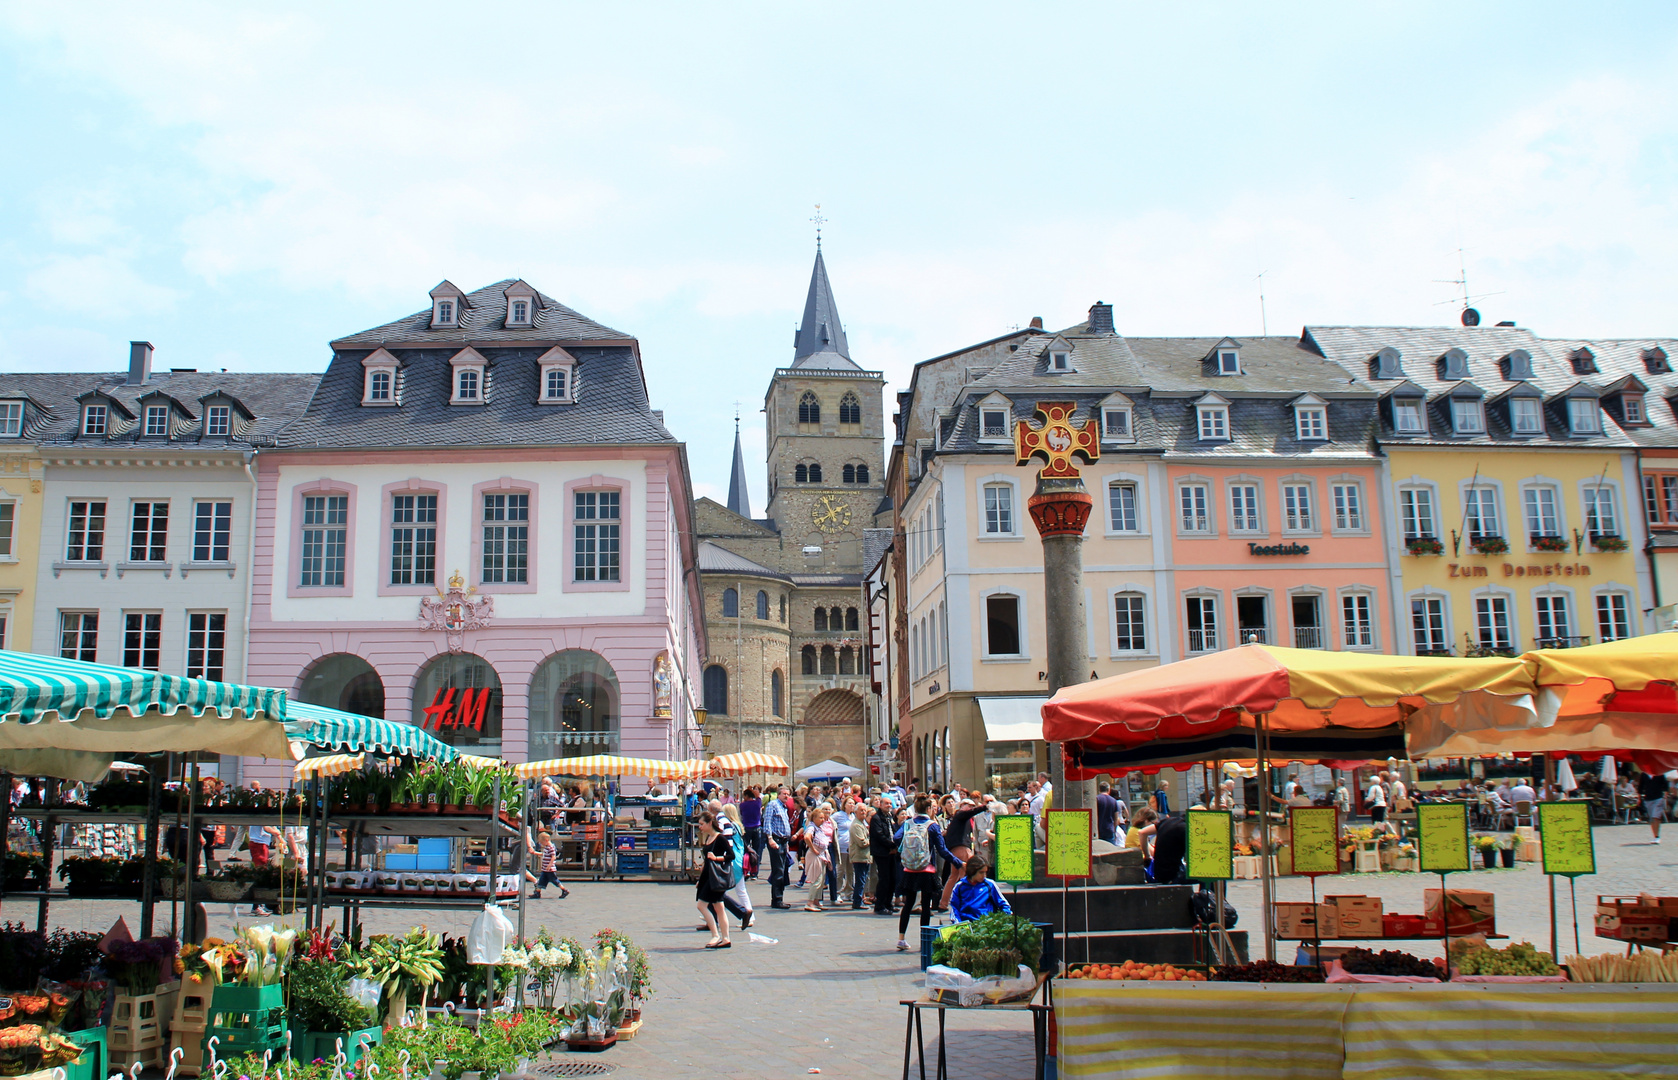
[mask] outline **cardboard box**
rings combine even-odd
[[[1383,913],[1382,920],[1383,936],[1391,938],[1413,938],[1425,934],[1425,920],[1423,916],[1392,913]]]
[[[1275,913],[1276,936],[1281,939],[1310,940],[1315,938],[1317,933],[1317,918],[1315,905],[1307,902],[1279,902],[1274,905]]]
[[[1317,931],[1321,938],[1328,939],[1334,939],[1340,937],[1337,907],[1333,904],[1324,902],[1317,905],[1316,917]]]
[[[1541,842],[1534,840],[1523,840],[1517,845],[1516,858],[1518,862],[1540,862],[1542,858]]]
[[[1337,896],[1327,898],[1335,904],[1339,938],[1378,938],[1383,936],[1383,901],[1378,897],[1356,896]]]
[[[1596,936],[1627,941],[1666,941],[1671,930],[1674,914],[1678,912],[1678,901],[1669,908],[1666,902],[1675,898],[1661,898],[1652,904],[1642,902],[1641,898],[1633,896],[1599,896],[1595,920]]]
[[[1465,889],[1449,889],[1443,896],[1440,889],[1425,889],[1424,894],[1424,915],[1432,920],[1445,919],[1450,935],[1455,936],[1482,932],[1488,934],[1495,933],[1495,897],[1489,892]]]

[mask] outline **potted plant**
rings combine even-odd
[[[91,857],[72,857],[64,859],[56,872],[60,880],[66,881],[69,895],[79,897],[106,897],[118,895],[119,881],[122,869],[122,860],[115,858]]]
[[[382,1040],[383,1030],[376,1024],[373,1011],[349,994],[350,969],[334,952],[323,957],[301,960],[293,965],[288,981],[289,998],[287,1022],[293,1033],[293,1055],[300,1061],[308,1062],[318,1058],[332,1059],[340,1040],[349,1064],[359,1059],[364,1042],[376,1044]]]
[[[1442,555],[1444,550],[1443,544],[1438,538],[1431,536],[1420,536],[1406,539],[1406,549],[1409,554],[1415,556],[1433,556]]]
[[[1530,544],[1535,551],[1553,553],[1564,553],[1568,550],[1569,542],[1565,537],[1558,535],[1535,535],[1530,538]]]
[[[1591,542],[1596,551],[1606,553],[1618,553],[1626,551],[1629,543],[1622,537],[1616,534],[1600,534],[1592,533]]]
[[[1478,835],[1473,838],[1474,845],[1481,855],[1484,868],[1491,869],[1497,865],[1499,838],[1492,835]]]
[[[1516,843],[1516,837],[1512,834],[1499,837],[1498,848],[1502,867],[1511,868],[1515,867]]]
[[[361,977],[372,979],[383,987],[386,1006],[384,1024],[387,1029],[402,1023],[411,994],[420,997],[422,1009],[425,996],[438,982],[442,974],[442,950],[440,937],[419,926],[403,936],[381,935],[371,938],[358,954],[356,968]]]
[[[1475,534],[1470,537],[1470,548],[1480,555],[1491,556],[1506,554],[1509,549],[1507,540],[1501,536],[1479,534]]]
[[[17,852],[7,851],[4,864],[4,881],[6,891],[44,891],[47,887],[47,864],[40,856]]]
[[[611,928],[603,928],[596,934],[596,945],[604,947],[609,945],[626,950],[628,959],[626,972],[629,1001],[622,1020],[626,1024],[640,1020],[643,1002],[654,992],[650,971],[650,964],[644,950],[635,944],[625,935]]]
[[[414,811],[419,779],[414,772],[403,772],[392,777],[390,800],[390,812],[395,813],[410,813]]]

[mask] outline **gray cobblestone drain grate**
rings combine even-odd
[[[530,1074],[537,1078],[556,1077],[564,1078],[605,1076],[616,1071],[617,1066],[596,1061],[566,1060],[537,1066]]]

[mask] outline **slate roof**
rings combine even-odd
[[[740,432],[737,418],[736,423],[736,434],[727,505],[729,510],[747,519],[751,517],[747,476],[744,464]]]
[[[847,340],[839,317],[822,255],[818,247],[801,323],[795,337],[795,356],[791,367],[820,369],[861,370],[849,357]]]
[[[788,575],[772,569],[709,541],[702,541],[698,548],[698,567],[701,573],[737,573],[783,580],[790,580]]]
[[[1648,425],[1622,425],[1622,432],[1637,445],[1667,447],[1678,445],[1678,339],[1599,339],[1561,340],[1547,339],[1551,350],[1565,359],[1577,348],[1590,348],[1601,374],[1587,377],[1605,388],[1633,375],[1649,388],[1643,400]],[[1618,402],[1608,401],[1607,410],[1618,424],[1624,415]],[[1665,354],[1666,373],[1659,371],[1661,357],[1649,355],[1656,348]],[[1654,360],[1657,370],[1651,370],[1650,360]]]
[[[304,412],[321,378],[312,374],[193,372],[153,372],[144,385],[126,386],[127,373],[30,373],[0,374],[0,400],[26,398],[24,438],[46,447],[90,447],[143,446],[157,450],[235,448],[272,444],[275,437]],[[104,396],[138,418],[121,431],[102,436],[82,436],[80,399],[92,393]],[[187,412],[174,418],[171,438],[145,437],[141,400],[162,393]],[[202,397],[224,395],[235,403],[232,437],[204,437]],[[238,415],[241,404],[253,419]]]
[[[868,571],[872,571],[892,542],[892,530],[868,528],[863,530],[863,556],[862,565]]]
[[[506,327],[506,291],[520,279],[506,279],[464,295],[458,327],[431,329],[432,311],[430,306],[398,320],[332,341],[335,351],[403,344],[435,347],[451,343],[457,347],[481,343],[562,344],[576,342],[636,341],[632,336],[599,324],[540,292],[535,292],[538,307],[531,327]]]
[[[1605,408],[1600,434],[1574,436],[1558,397],[1582,382],[1599,389],[1615,380],[1607,373],[1581,374],[1575,371],[1565,343],[1544,340],[1523,327],[1329,327],[1307,326],[1303,337],[1327,358],[1337,362],[1384,396],[1407,380],[1424,389],[1428,407],[1428,432],[1424,435],[1401,435],[1394,430],[1391,410],[1385,403],[1380,410],[1376,437],[1383,445],[1489,446],[1500,445],[1632,446],[1633,442]],[[1518,348],[1530,354],[1533,378],[1529,382],[1541,391],[1546,402],[1544,435],[1516,436],[1511,429],[1505,411],[1493,402],[1523,380],[1507,378],[1504,362]],[[1451,349],[1460,349],[1467,357],[1467,380],[1485,392],[1485,432],[1470,434],[1455,434],[1449,411],[1449,393],[1464,380],[1445,376],[1443,357]],[[1376,379],[1374,357],[1388,347],[1401,353],[1402,378]]]

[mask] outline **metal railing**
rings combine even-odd
[[[1269,644],[1269,628],[1261,626],[1241,626],[1238,630],[1238,640],[1243,644],[1252,643]]]
[[[1549,649],[1574,648],[1590,644],[1591,636],[1573,635],[1575,636],[1554,636],[1537,638],[1534,643],[1536,648]]]
[[[1192,629],[1187,630],[1188,638],[1188,651],[1194,653],[1215,651],[1219,648],[1217,630]]]
[[[1320,649],[1326,647],[1326,636],[1323,628],[1315,626],[1295,626],[1294,631],[1294,647],[1302,649]]]

